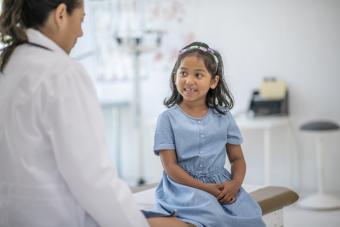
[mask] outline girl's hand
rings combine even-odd
[[[217,198],[219,194],[220,195],[222,193],[222,189],[220,189],[224,186],[222,184],[218,184],[208,183],[209,184],[205,184],[205,188],[204,190],[209,193],[213,195],[213,196]]]
[[[231,181],[226,181],[221,185],[220,190],[222,190],[221,193],[217,196],[217,200],[221,203],[219,204],[231,204],[235,202],[236,200],[236,195],[240,188],[240,185],[234,181],[233,180]]]

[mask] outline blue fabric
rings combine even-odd
[[[178,105],[177,105],[165,111],[159,116],[156,129],[155,136],[154,151],[157,156],[161,150],[167,150],[172,149],[176,150],[178,164],[189,174],[193,177],[205,183],[221,183],[231,180],[231,175],[224,167],[226,159],[226,144],[241,144],[242,142],[240,131],[229,111],[224,116],[209,108],[208,114],[201,118],[195,118],[184,113]],[[214,196],[204,191],[174,182],[164,171],[163,177],[156,190],[157,211],[165,214],[176,213],[176,217],[186,222],[191,223],[197,226],[218,227],[261,227],[265,226],[262,220],[262,213],[259,206],[242,187],[237,194],[236,202],[229,205],[221,205]]]

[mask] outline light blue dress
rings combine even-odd
[[[176,150],[178,165],[182,167],[185,171],[193,177],[205,183],[221,183],[231,179],[231,175],[224,167],[226,159],[226,144],[241,144],[242,140],[240,132],[230,112],[228,112],[224,115],[218,113],[211,108],[203,118],[195,118],[184,113],[177,104],[165,111],[159,116],[156,129],[155,136],[154,152],[157,156],[161,150],[172,149]],[[175,212],[176,217],[184,221],[200,227],[261,227],[266,226],[262,220],[262,214],[259,206],[242,187],[237,194],[236,202],[229,205],[221,205],[214,196],[204,191],[175,182],[164,172],[163,177],[156,190],[156,211],[167,215]]]

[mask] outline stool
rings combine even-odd
[[[316,136],[315,147],[316,145],[316,155],[317,177],[317,184],[318,182],[317,189],[318,187],[317,193],[307,197],[307,198],[301,200],[298,204],[300,207],[309,209],[318,210],[329,210],[336,209],[340,208],[340,200],[333,196],[324,193],[323,184],[323,164],[321,144],[321,134],[325,132],[329,132],[339,130],[339,125],[333,122],[327,121],[314,121],[303,124],[300,128],[300,130],[304,131],[317,133]]]

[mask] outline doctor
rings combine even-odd
[[[91,226],[116,227],[142,227],[150,225],[136,206],[128,186],[119,179],[108,158],[104,137],[104,128],[102,115],[91,80],[82,67],[68,56],[78,37],[82,36],[81,24],[85,14],[83,0],[4,0],[2,4],[2,13],[0,19],[0,37],[5,46],[1,54],[0,73],[0,227],[86,227]],[[153,226],[157,226],[157,222],[165,220],[155,218],[149,223]]]

